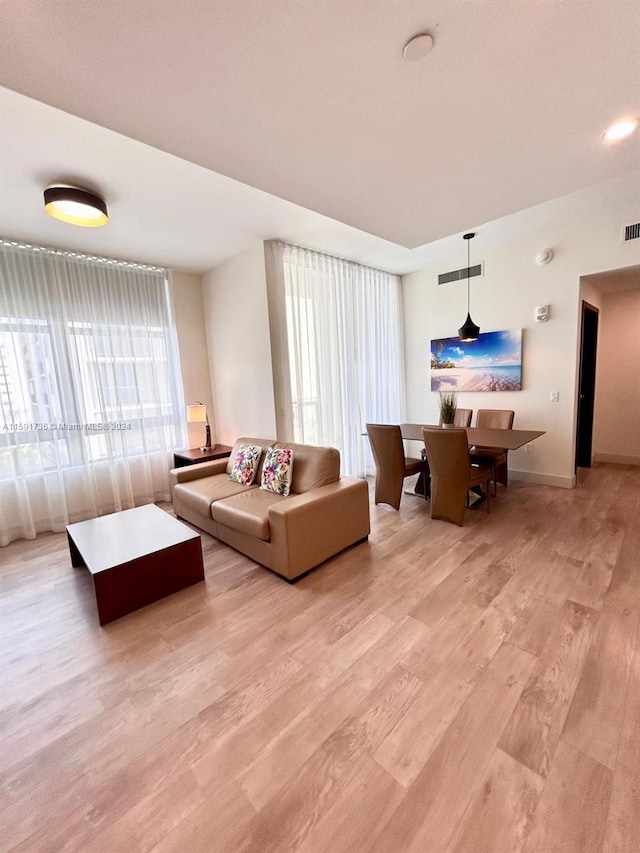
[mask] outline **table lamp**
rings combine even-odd
[[[187,421],[190,423],[206,423],[206,436],[205,445],[199,448],[202,453],[212,449],[210,424],[209,423],[206,407],[202,402],[196,402],[195,403],[187,405]]]

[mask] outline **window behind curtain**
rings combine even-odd
[[[23,531],[17,535],[32,535],[40,529],[60,529],[60,517],[71,520],[159,499],[169,499],[168,473],[172,450],[184,442],[183,397],[167,275],[165,271],[78,257],[64,253],[2,243],[0,247],[0,486],[0,509],[15,517],[9,533],[0,521],[0,539],[15,538],[15,527]],[[27,508],[16,520],[15,501]],[[62,513],[49,511],[52,504],[62,503]]]
[[[286,324],[293,434],[298,441],[335,446],[341,451],[342,473],[361,476],[371,467],[367,462],[367,447],[362,435],[367,422],[398,423],[404,421],[404,371],[400,279],[395,275],[286,244],[271,244],[282,273]]]

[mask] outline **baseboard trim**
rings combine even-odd
[[[604,462],[618,464],[640,466],[640,456],[628,456],[615,454],[599,453],[595,453],[593,457],[593,462]]]
[[[508,473],[509,479],[517,480],[521,481],[567,489],[572,489],[576,487],[576,476],[565,476],[553,475],[535,472],[520,471],[509,469]]]

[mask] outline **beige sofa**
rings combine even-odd
[[[230,458],[171,470],[170,474],[174,509],[177,516],[190,522],[291,581],[349,546],[367,537],[370,531],[368,487],[366,481],[340,476],[340,455],[337,449],[244,437],[237,439]],[[290,448],[294,451],[291,493],[285,497],[260,488],[263,454],[255,483],[249,487],[230,481],[229,476],[237,449],[245,443],[263,447]]]

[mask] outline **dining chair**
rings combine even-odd
[[[456,408],[454,417],[453,426],[458,427],[470,427],[472,418],[473,410],[464,408]],[[440,417],[439,425],[442,426],[442,421]]]
[[[474,446],[470,452],[471,458],[474,463],[491,467],[493,472],[493,494],[496,495],[498,481],[506,487],[508,483],[508,449],[497,449]],[[514,411],[509,410],[481,409],[477,411],[476,422],[476,427],[480,428],[503,429],[512,429],[515,415]]]
[[[366,427],[376,468],[375,493],[374,499],[375,504],[386,503],[399,510],[404,479],[409,476],[423,472],[425,465],[422,460],[405,456],[400,426],[394,425],[366,424]]]
[[[486,498],[485,503],[488,514],[491,495],[492,470],[488,467],[471,465],[466,430],[462,428],[444,429],[432,427],[424,427],[422,432],[431,473],[431,518],[450,521],[460,526],[463,525],[468,492],[471,487],[484,484]]]

